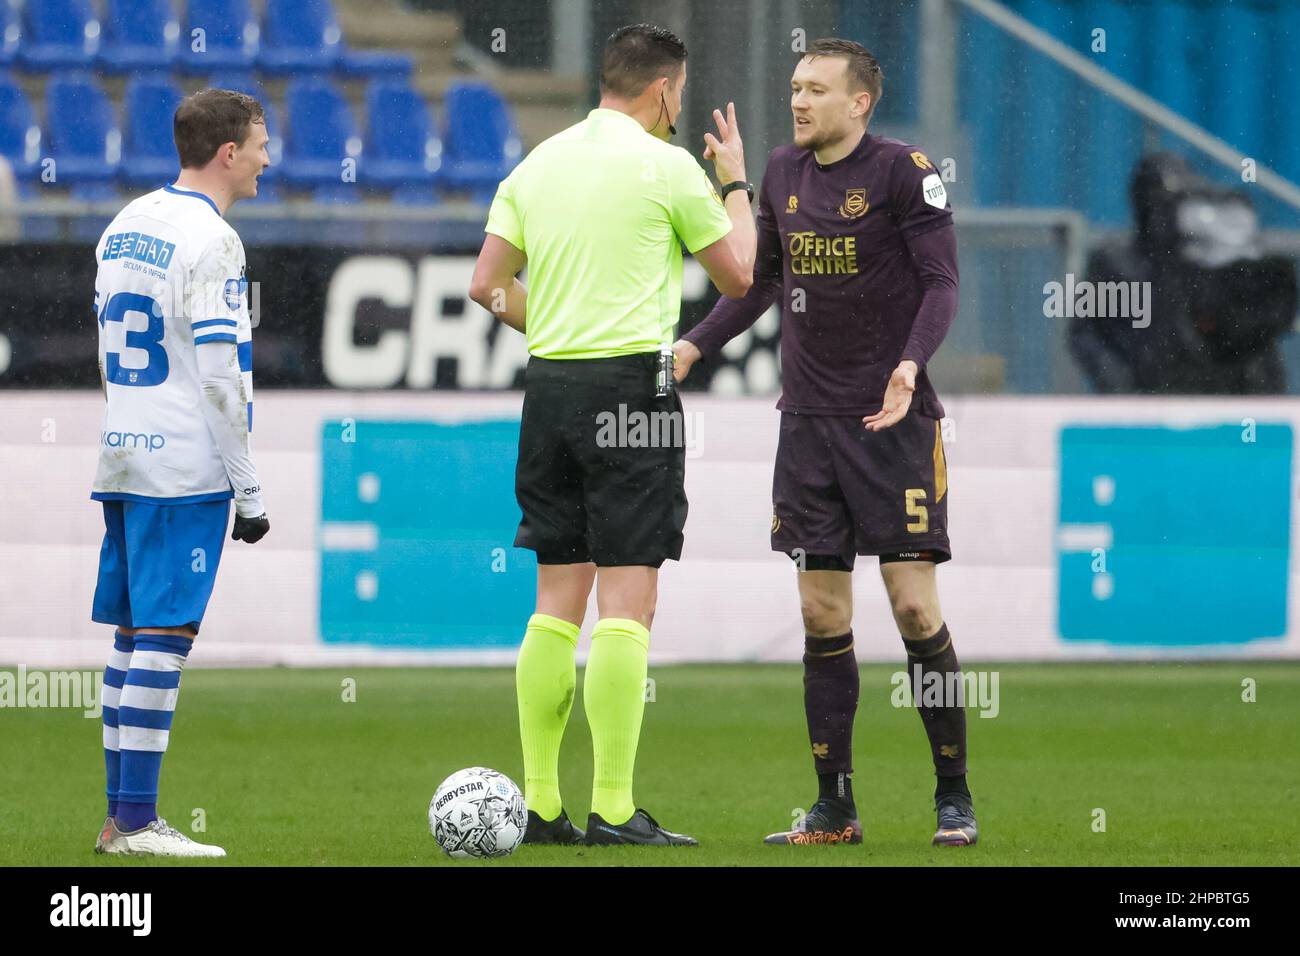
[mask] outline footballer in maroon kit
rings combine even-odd
[[[780,434],[773,483],[772,547],[799,561],[799,589],[805,632],[805,707],[820,796],[799,828],[767,837],[769,844],[859,843],[862,833],[852,793],[852,728],[860,688],[853,647],[851,571],[857,554],[879,556],[881,573],[905,647],[915,700],[928,736],[937,777],[935,845],[975,844],[978,831],[966,779],[966,722],[962,701],[945,699],[936,705],[920,689],[943,677],[943,688],[960,684],[960,669],[938,602],[935,566],[950,558],[946,516],[947,475],[940,426],[943,410],[925,370],[953,320],[958,295],[955,235],[943,180],[919,148],[865,132],[880,94],[882,75],[874,56],[854,41],[816,40],[791,77],[794,144],[772,150],[760,192],[758,249],[752,288],[743,299],[721,299],[707,318],[674,346],[679,381],[698,358],[712,356],[782,297]]]

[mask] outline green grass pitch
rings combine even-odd
[[[637,801],[669,827],[697,835],[700,848],[522,848],[510,859],[466,863],[445,859],[426,828],[427,805],[439,781],[458,768],[483,764],[522,779],[511,669],[191,670],[186,674],[163,773],[160,813],[187,833],[201,808],[207,832],[192,835],[225,845],[233,865],[1214,865],[1292,865],[1300,856],[1295,820],[1300,809],[1300,664],[1245,662],[1186,664],[979,665],[1000,674],[1000,714],[991,720],[969,711],[971,782],[981,827],[981,844],[970,849],[933,848],[932,784],[928,746],[917,714],[890,706],[892,666],[864,665],[855,739],[855,790],[866,834],[864,846],[768,847],[760,837],[786,827],[815,794],[802,713],[800,668],[782,665],[652,667],[655,700],[647,704],[638,768]],[[148,861],[97,857],[91,850],[105,808],[99,722],[73,710],[0,709],[0,865],[153,865]],[[582,825],[589,807],[590,741],[579,693],[561,757],[562,788],[570,815]],[[1257,681],[1257,702],[1242,702],[1242,679]],[[344,679],[356,680],[355,703],[342,700]],[[1097,809],[1105,812],[1105,832],[1094,830]]]

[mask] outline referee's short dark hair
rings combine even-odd
[[[841,38],[822,38],[814,41],[803,56],[810,59],[820,56],[833,56],[847,59],[846,67],[850,90],[866,91],[872,96],[868,117],[873,113],[882,93],[883,73],[876,57],[858,42]]]
[[[661,77],[675,77],[687,57],[687,49],[682,40],[670,31],[650,24],[641,23],[622,27],[615,31],[606,42],[602,59],[600,86],[602,91],[624,99],[631,99],[642,93],[648,84]]]
[[[263,123],[265,119],[263,107],[256,99],[243,93],[221,89],[204,89],[184,98],[174,114],[174,139],[182,168],[202,168],[208,164],[222,145],[231,142],[241,147],[247,138],[254,123]]]

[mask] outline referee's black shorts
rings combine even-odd
[[[515,491],[523,515],[514,544],[535,551],[540,565],[593,562],[599,566],[660,566],[664,560],[680,558],[688,506],[684,490],[685,426],[681,403],[675,389],[666,397],[655,397],[656,353],[645,353],[611,358],[558,360],[531,357],[527,366]]]

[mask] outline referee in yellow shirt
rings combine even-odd
[[[665,356],[679,318],[684,244],[724,295],[742,297],[751,284],[757,237],[734,106],[713,113],[719,135],[705,134],[704,158],[713,161],[720,191],[686,150],[667,144],[682,108],[687,50],[680,39],[662,28],[640,24],[619,29],[608,39],[601,64],[601,102],[584,120],[539,144],[497,189],[470,290],[470,297],[527,337],[529,354],[516,480],[517,497],[523,517],[514,543],[538,554],[538,599],[519,652],[516,678],[529,822],[525,842],[652,845],[695,844],[694,838],[667,831],[633,802],[632,779],[642,717],[650,627],[656,603],[658,569],[666,559],[680,558],[686,514],[682,409]],[[584,703],[593,738],[594,774],[591,808],[586,834],[569,821],[558,788],[558,754],[576,688],[575,649],[593,583],[599,611],[585,672]],[[651,441],[665,420],[673,441]],[[529,289],[516,277],[528,265]],[[641,430],[617,425],[639,421],[649,424]]]

